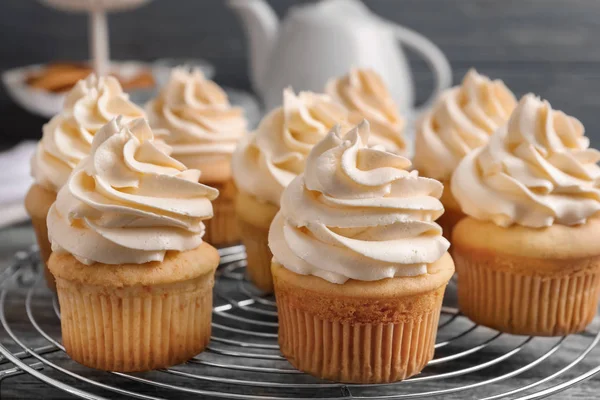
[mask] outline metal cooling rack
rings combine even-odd
[[[0,273],[0,354],[0,380],[16,375],[26,373],[51,386],[76,397],[88,399],[125,398],[147,399],[218,398],[266,400],[323,398],[328,399],[399,399],[440,397],[500,399],[540,399],[563,391],[592,377],[600,371],[597,361],[590,364],[589,357],[600,340],[600,328],[570,337],[542,338],[507,335],[475,325],[451,307],[443,307],[440,323],[435,357],[421,374],[400,383],[381,385],[354,385],[320,381],[296,370],[279,354],[277,342],[277,316],[274,298],[264,296],[244,278],[245,254],[242,246],[221,249],[222,263],[216,274],[212,340],[207,350],[185,364],[161,370],[138,374],[110,373],[88,369],[70,360],[61,345],[59,325],[60,312],[56,298],[44,287],[36,249],[17,253],[12,264]],[[518,378],[534,372],[542,364],[552,364],[552,372],[523,384]],[[25,313],[27,325],[15,322],[15,316]],[[569,361],[556,360],[561,352],[567,352]],[[482,386],[486,388],[484,396],[477,395]],[[575,352],[571,341],[577,343]]]

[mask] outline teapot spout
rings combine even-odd
[[[265,86],[266,73],[273,47],[275,46],[279,24],[278,17],[269,5],[263,0],[229,0],[228,5],[237,13],[243,24],[248,37],[249,45],[248,53],[250,64],[250,77],[254,90],[261,95],[265,92]]]

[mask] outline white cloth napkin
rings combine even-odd
[[[30,161],[36,147],[36,143],[32,141],[26,141],[21,143],[9,150],[0,153],[0,228],[18,222],[29,219],[24,207],[24,200],[27,192],[33,181],[30,175]]]

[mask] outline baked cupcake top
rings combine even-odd
[[[454,173],[451,186],[452,192],[465,213],[479,220],[491,221],[504,228],[513,224],[536,228],[549,226],[553,224],[572,225],[583,223],[600,210],[600,167],[596,164],[600,159],[600,152],[589,148],[589,140],[584,135],[584,128],[580,121],[560,111],[552,109],[550,104],[529,93],[522,98],[507,124],[493,134],[488,144],[466,156]]]
[[[173,68],[169,80],[158,96],[146,105],[146,112],[152,128],[166,129],[170,133],[163,138],[172,148],[172,157],[182,162],[189,168],[196,168],[205,171],[204,167],[220,161],[228,164],[239,140],[246,134],[247,124],[243,110],[238,107],[232,107],[225,92],[216,83],[205,78],[202,72],[198,69],[190,69],[183,67]]]
[[[119,117],[111,121],[98,131],[93,140],[91,154],[80,163],[58,194],[56,202],[49,211],[47,220],[49,237],[54,252],[68,252],[84,264],[102,263],[107,264],[145,263],[152,261],[162,261],[169,250],[183,251],[196,248],[201,244],[204,231],[203,220],[211,218],[213,213],[211,201],[219,195],[217,190],[199,183],[200,170],[189,169],[168,155],[163,143],[155,142],[153,133],[145,119],[137,119],[127,123]]]
[[[116,78],[110,76],[97,78],[93,73],[85,79],[80,80],[66,96],[63,110],[43,126],[43,135],[31,160],[31,171],[36,183],[56,193],[66,182],[73,168],[85,157],[89,154],[94,136],[101,127],[119,115],[126,121],[145,116],[143,110],[131,102]]]
[[[354,124],[360,123],[363,118],[368,120],[371,126],[371,133],[369,145],[382,145],[388,151],[398,154],[405,154],[407,145],[404,136],[405,121],[401,118],[397,106],[383,81],[378,73],[371,69],[362,69],[352,68],[348,75],[329,81],[326,86],[326,93],[343,105],[350,111],[350,121]]]
[[[516,104],[516,100],[513,94],[504,84],[501,80],[491,80],[485,76],[479,74],[472,68],[465,76],[461,84],[446,91],[441,94],[429,112],[425,113],[417,124],[415,143],[414,165],[422,174],[445,182],[449,181],[454,170],[462,158],[472,150],[487,143],[489,137],[496,129],[507,121]]]
[[[296,96],[292,89],[288,88],[283,91],[283,105],[269,113],[261,122],[256,131],[240,142],[232,161],[234,179],[238,188],[262,201],[276,205],[280,205],[280,198],[284,189],[304,168],[306,158],[314,145],[319,142],[336,123],[345,121],[348,116],[347,111],[328,96],[305,91]]]
[[[345,283],[348,279],[371,281],[398,276],[414,276],[427,273],[427,266],[441,258],[447,251],[450,243],[443,237],[441,227],[434,221],[445,212],[439,199],[443,189],[442,184],[435,180],[418,176],[418,171],[407,171],[411,164],[408,159],[385,151],[381,146],[368,147],[369,123],[364,121],[341,138],[338,125],[310,153],[304,173],[293,180],[283,193],[280,210],[272,223],[269,234],[269,245],[276,261],[293,272],[304,275],[314,275],[334,283]]]

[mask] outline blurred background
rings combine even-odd
[[[452,65],[454,84],[458,83],[469,68],[474,67],[490,77],[503,79],[517,96],[531,91],[549,100],[553,106],[579,118],[584,124],[594,146],[600,146],[600,122],[597,116],[600,110],[600,26],[600,2],[591,0],[516,0],[512,1],[476,0],[366,0],[365,4],[377,14],[415,30],[429,38],[441,48]],[[247,41],[240,22],[223,0],[155,0],[135,10],[110,15],[109,20],[111,59],[153,61],[160,58],[202,58],[213,64],[216,70],[215,80],[221,85],[251,91],[248,74]],[[0,71],[31,64],[88,59],[87,18],[84,14],[70,14],[49,8],[34,0],[1,0],[0,6]],[[3,129],[0,138],[0,149],[6,149],[24,139],[41,138],[41,126],[47,120],[29,113],[13,103],[3,85],[0,89],[0,122]],[[416,87],[417,101],[423,101],[432,89],[432,78],[426,63],[407,50]],[[290,6],[310,1],[296,0],[268,0],[278,15],[282,16]]]

